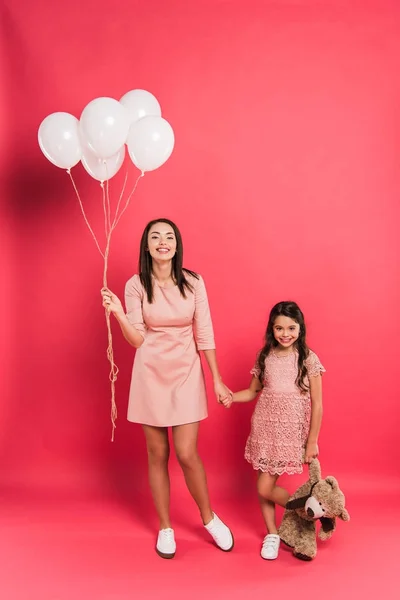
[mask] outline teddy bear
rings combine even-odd
[[[314,559],[317,553],[316,530],[316,521],[320,520],[321,526],[318,535],[319,539],[326,540],[330,538],[335,530],[337,517],[345,522],[350,520],[349,514],[345,508],[345,497],[335,477],[329,476],[324,479],[321,478],[321,468],[318,459],[313,459],[309,466],[309,480],[300,487],[296,491],[288,500],[278,533],[283,543],[292,548],[294,556],[299,559],[307,561]]]

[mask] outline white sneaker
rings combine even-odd
[[[176,545],[174,535],[174,530],[170,528],[159,530],[159,532],[156,547],[156,551],[159,556],[166,559],[172,559],[175,555],[176,549]]]
[[[234,541],[233,536],[229,528],[220,520],[218,516],[214,512],[214,516],[211,522],[204,526],[212,537],[219,548],[225,552],[228,552],[232,550],[234,545]]]
[[[265,536],[262,546],[261,553],[261,557],[266,560],[273,560],[277,558],[279,550],[280,543],[280,539],[279,535],[273,534],[269,534]]]

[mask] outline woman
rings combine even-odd
[[[205,471],[197,450],[199,422],[207,417],[207,399],[199,351],[203,351],[213,377],[215,394],[220,403],[230,395],[220,376],[216,356],[213,330],[206,290],[202,279],[198,274],[183,268],[183,247],[180,232],[174,223],[166,219],[150,221],[143,232],[140,248],[139,275],[134,275],[126,284],[125,293],[126,315],[119,299],[108,289],[102,289],[103,305],[115,316],[127,341],[137,350],[133,369],[128,410],[128,421],[142,424],[147,444],[149,468],[149,481],[160,524],[156,547],[157,553],[164,558],[174,558],[176,545],[169,512],[170,484],[168,468],[169,449],[168,427],[172,427],[174,447],[189,490],[199,508],[203,523],[219,548],[226,552],[232,550],[234,543],[232,533],[213,511],[210,504]]]

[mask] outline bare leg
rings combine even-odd
[[[277,534],[277,530],[275,516],[275,504],[285,507],[290,495],[284,488],[275,485],[278,478],[278,475],[271,475],[267,473],[259,472],[257,486],[261,509],[267,529],[270,534]]]
[[[168,470],[168,465],[170,450],[168,436],[168,429],[144,425],[143,428],[145,434],[148,456],[148,470],[149,482],[153,499],[160,523],[160,529],[166,529],[171,527],[169,511],[170,505],[170,482]]]
[[[182,469],[188,489],[196,503],[199,509],[204,525],[208,524],[213,518],[213,513],[211,508],[205,470],[203,464],[198,454],[197,445],[199,427],[199,423],[192,423],[173,427],[173,436],[176,455]]]

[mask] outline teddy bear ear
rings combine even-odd
[[[345,509],[344,508],[340,515],[338,515],[339,518],[344,521],[348,521],[350,520],[350,516],[347,510]]]
[[[338,482],[337,482],[336,478],[332,476],[329,476],[325,478],[325,480],[333,489],[334,490],[338,490],[339,488]]]

